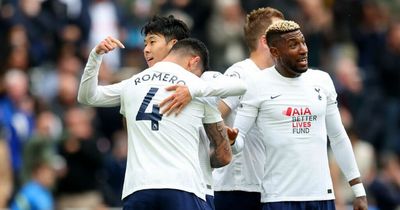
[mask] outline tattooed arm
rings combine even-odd
[[[229,137],[228,139],[226,128],[223,122],[223,121],[219,122],[210,124],[204,124],[204,127],[208,137],[210,140],[210,155],[211,167],[213,168],[217,168],[225,166],[225,165],[229,164],[232,158],[232,154]]]

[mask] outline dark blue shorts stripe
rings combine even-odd
[[[123,210],[190,210],[208,210],[206,202],[192,193],[187,192],[173,189],[148,189],[146,190],[142,190],[135,192],[123,199]]]
[[[263,207],[262,210],[335,210],[335,207],[334,200],[326,200],[322,201],[299,201],[279,202],[275,202],[263,203]]]

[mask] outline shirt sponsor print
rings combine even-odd
[[[308,107],[288,107],[281,113],[284,115],[292,118],[291,122],[292,132],[294,134],[300,134],[309,133],[312,126],[313,122],[317,120],[317,115],[313,115],[311,109]]]

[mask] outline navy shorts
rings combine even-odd
[[[326,200],[322,201],[299,201],[279,202],[275,202],[263,203],[263,207],[262,210],[335,210],[335,207],[334,200]]]
[[[206,198],[207,208],[208,206],[207,210],[215,210],[214,200],[214,196],[210,195],[206,195]]]
[[[190,210],[208,210],[207,203],[203,200],[195,195],[195,194],[179,190],[171,189],[148,189],[144,190],[137,191],[123,199],[123,210]]]
[[[260,193],[255,192],[235,191],[218,191],[214,192],[214,199],[215,209],[218,210],[261,210],[261,205],[260,200],[261,196]]]

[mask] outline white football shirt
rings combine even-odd
[[[125,86],[121,95],[121,113],[126,117],[128,134],[128,157],[122,198],[138,190],[164,188],[176,189],[194,193],[200,198],[205,199],[205,184],[198,154],[200,141],[198,132],[204,123],[213,123],[222,121],[219,111],[194,98],[179,115],[162,116],[157,105],[170,94],[164,88],[173,84],[186,84],[197,83],[202,80],[176,64],[168,62],[159,62],[152,67],[134,76],[125,82]]]
[[[261,192],[261,180],[263,172],[264,161],[265,157],[264,152],[264,147],[262,143],[261,133],[255,125],[248,133],[246,136],[245,144],[242,152],[234,155],[230,164],[221,168],[215,169],[213,172],[214,185],[215,191],[231,191],[235,190],[251,192]],[[260,71],[256,64],[251,59],[247,59],[236,63],[226,70],[225,75],[236,78],[239,78],[245,82],[247,86],[251,86],[253,82],[248,79],[250,75]],[[237,108],[239,105],[241,96],[233,96],[222,99],[223,101],[231,110],[225,121],[226,125],[232,127],[236,116]]]
[[[327,150],[327,133],[331,139],[331,145],[338,150],[337,154],[342,154],[345,160],[342,168],[348,180],[359,177],[358,169],[351,148],[350,142],[341,123],[336,101],[336,92],[331,79],[327,73],[317,70],[309,70],[296,78],[287,78],[280,75],[274,67],[255,74],[252,78],[253,82],[244,96],[238,111],[235,124],[240,130],[238,140],[242,141],[249,127],[256,123],[263,135],[263,141],[266,150],[265,155],[264,175],[262,181],[262,202],[295,201],[325,200],[334,199],[334,195],[329,168]]]

